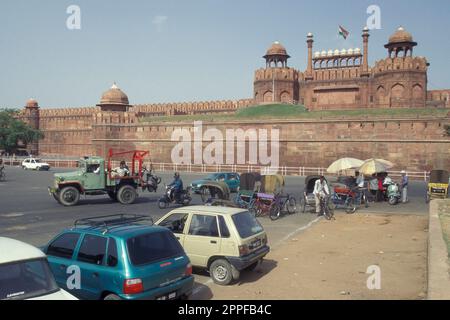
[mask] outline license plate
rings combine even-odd
[[[172,300],[176,298],[176,292],[171,292],[173,293],[170,293],[167,295],[162,296],[157,298],[157,300]]]

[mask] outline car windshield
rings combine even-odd
[[[216,180],[218,176],[218,174],[216,173],[212,174],[210,174],[205,178],[208,180]]]
[[[0,265],[0,300],[16,300],[28,299],[53,293],[59,291],[59,288],[51,272],[50,268],[46,259],[41,259],[9,263]]]
[[[264,230],[263,228],[256,218],[248,211],[243,212],[232,215],[232,219],[239,234],[241,238],[245,239],[261,232]]]
[[[37,163],[41,163],[41,159],[35,159],[36,164]]]
[[[163,231],[159,232],[155,232],[142,235],[128,239],[127,244],[128,251],[131,263],[136,266],[149,264],[166,259],[176,256],[184,255],[184,251],[179,242],[171,232],[167,231]]]

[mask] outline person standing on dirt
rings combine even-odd
[[[319,176],[321,177],[317,180],[316,180],[313,193],[315,198],[316,210],[317,215],[321,215],[320,197],[322,196],[328,197],[330,193],[329,190],[328,185],[326,181],[324,176]]]
[[[371,179],[369,182],[369,192],[370,190],[372,200],[375,199],[378,201],[376,198],[377,197],[378,189],[378,180],[376,176],[376,174],[373,174]]]
[[[408,202],[408,196],[407,198],[408,188],[409,178],[407,175],[405,170],[402,170],[401,173],[402,178],[401,185],[402,203],[404,203]]]

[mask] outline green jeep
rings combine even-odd
[[[102,195],[107,194],[112,200],[117,201],[123,204],[132,204],[138,196],[137,187],[145,188],[145,183],[142,178],[142,163],[143,157],[149,152],[143,151],[132,151],[113,154],[112,150],[109,150],[107,162],[104,158],[94,156],[90,157],[85,157],[78,162],[79,170],[72,172],[54,174],[54,185],[48,188],[50,194],[61,204],[65,206],[73,206],[78,203],[81,195]],[[112,155],[123,155],[132,153],[132,159],[129,174],[125,175],[117,175],[112,168]]]

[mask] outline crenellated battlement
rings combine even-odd
[[[252,99],[241,99],[239,100],[226,100],[206,101],[190,102],[168,103],[146,104],[135,105],[133,110],[138,116],[161,115],[185,115],[190,114],[213,113],[221,113],[232,112],[240,108],[249,106],[255,103]]]
[[[426,58],[422,57],[414,57],[408,56],[406,57],[400,57],[388,58],[381,60],[377,61],[372,69],[372,73],[375,74],[387,72],[392,71],[417,71],[426,72],[428,68],[428,63]]]
[[[91,116],[91,115],[99,109],[95,107],[77,107],[75,108],[67,108],[45,109],[40,109],[40,118],[64,117],[87,116]]]
[[[281,81],[285,80],[286,81],[298,81],[301,75],[301,72],[295,69],[291,68],[262,68],[255,71],[254,81],[270,81],[274,80]]]

